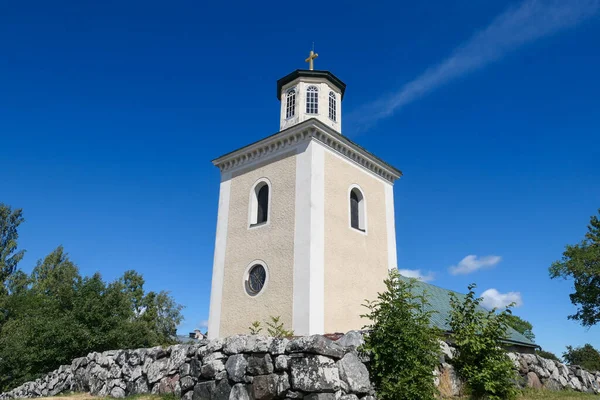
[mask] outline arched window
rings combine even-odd
[[[366,230],[366,210],[364,197],[362,193],[359,188],[355,187],[350,190],[350,226],[355,229],[365,232]]]
[[[295,89],[292,89],[287,92],[286,103],[286,119],[294,116],[295,115],[295,111],[296,93]]]
[[[262,179],[253,188],[251,193],[249,223],[251,227],[254,226],[264,224],[268,222],[270,197],[270,188],[268,180]]]
[[[315,86],[310,86],[307,88],[306,99],[306,113],[309,114],[318,114],[318,88]]]
[[[336,122],[337,108],[336,100],[336,96],[334,92],[330,90],[329,97],[329,118],[335,122]]]

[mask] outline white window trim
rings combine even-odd
[[[307,115],[319,115],[319,100],[320,90],[318,86],[319,85],[311,84],[306,87],[305,94],[305,110]],[[310,104],[315,105],[316,111],[317,112],[308,112],[308,109],[309,93],[316,93],[315,102]],[[308,90],[312,88],[314,88],[317,90]]]
[[[368,207],[366,198],[364,190],[357,184],[352,184],[348,190],[346,199],[348,208],[348,227],[353,231],[361,234],[366,236],[368,233]],[[353,189],[357,188],[359,190],[362,196],[362,216],[360,210],[360,202],[359,205],[359,227],[363,222],[364,231],[352,227],[351,220],[351,209],[350,196]],[[361,217],[363,217],[363,221],[361,221]]]
[[[337,123],[337,96],[335,92],[334,91],[330,91],[328,97],[328,114],[329,118],[332,122]],[[333,108],[331,105],[331,100],[333,100]],[[332,119],[331,114],[333,114],[333,118]],[[333,111],[333,113],[330,112]]]
[[[298,99],[298,91],[295,87],[291,87],[293,88],[289,88],[286,92],[285,103],[285,112],[286,120],[290,120],[296,116],[296,111]],[[293,112],[288,118],[287,114],[288,98],[289,95],[293,90],[294,92]]]
[[[252,229],[256,229],[270,225],[271,219],[271,207],[272,189],[272,185],[269,179],[264,177],[257,180],[252,187],[249,194],[248,221],[247,225],[249,230]],[[257,220],[258,203],[257,194],[257,187],[263,183],[267,185],[269,189],[268,195],[267,216],[267,220],[265,223],[257,224],[253,222]]]
[[[258,259],[248,264],[245,269],[242,281],[242,289],[245,295],[249,298],[254,299],[261,296],[267,289],[270,278],[270,274],[269,269],[265,261]],[[260,265],[264,268],[266,273],[265,282],[262,289],[258,293],[254,295],[249,294],[247,289],[247,285],[246,283],[249,277],[249,273],[252,267],[256,265]]]

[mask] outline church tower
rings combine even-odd
[[[365,299],[373,300],[384,287],[383,282],[389,269],[397,268],[393,189],[394,182],[402,173],[342,135],[342,100],[347,86],[329,71],[313,70],[313,62],[318,55],[311,51],[308,70],[296,70],[277,81],[277,97],[281,102],[279,132],[213,160],[221,172],[221,178],[209,317],[208,336],[213,338],[248,332],[252,321],[268,321],[271,316],[280,316],[286,329],[291,329],[298,335],[333,333],[362,328],[365,323],[360,317]]]

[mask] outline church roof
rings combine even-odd
[[[344,95],[346,87],[346,84],[329,71],[317,70],[306,70],[298,69],[282,78],[277,81],[277,96],[278,100],[281,100],[281,91],[282,87],[298,78],[302,77],[313,78],[323,78],[328,80],[340,89],[342,100]]]
[[[420,293],[425,293],[428,299],[430,310],[434,311],[431,320],[431,324],[445,332],[450,332],[450,328],[447,321],[451,311],[450,301],[451,297],[451,292],[455,294],[459,300],[464,299],[466,295],[420,281],[417,281],[415,289]],[[506,343],[528,347],[538,347],[534,342],[509,326],[507,333]],[[482,307],[480,307],[481,311],[488,312]],[[402,277],[403,280],[407,280],[410,278]]]
[[[297,143],[301,135],[305,140],[313,136],[329,147],[336,146],[339,152],[341,148],[347,156],[353,155],[355,162],[383,177],[385,179],[392,182],[402,176],[402,172],[355,143],[315,118],[311,118],[307,120],[255,142],[221,156],[211,161],[223,171],[250,162],[267,154],[274,148],[281,149]],[[301,132],[309,132],[308,136],[302,136]]]

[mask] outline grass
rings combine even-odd
[[[526,389],[521,392],[517,398],[517,400],[582,400],[586,399],[590,400],[595,399],[600,399],[600,396],[596,395],[564,390],[565,391],[554,391],[542,390]],[[458,400],[457,398],[448,397],[444,397],[443,400]],[[466,396],[459,400],[469,400]]]
[[[71,393],[67,394],[63,394],[56,396],[43,398],[41,399],[58,400],[114,400],[113,398],[107,397],[95,397],[88,393]],[[126,397],[129,400],[177,400],[178,398],[174,395],[157,395],[146,394],[142,395],[135,395]]]
[[[556,391],[556,392],[544,390],[534,390],[530,389],[528,390],[524,390],[517,400],[536,400],[547,399],[568,400],[591,399],[598,399],[599,397],[593,394],[589,394],[571,391]]]

